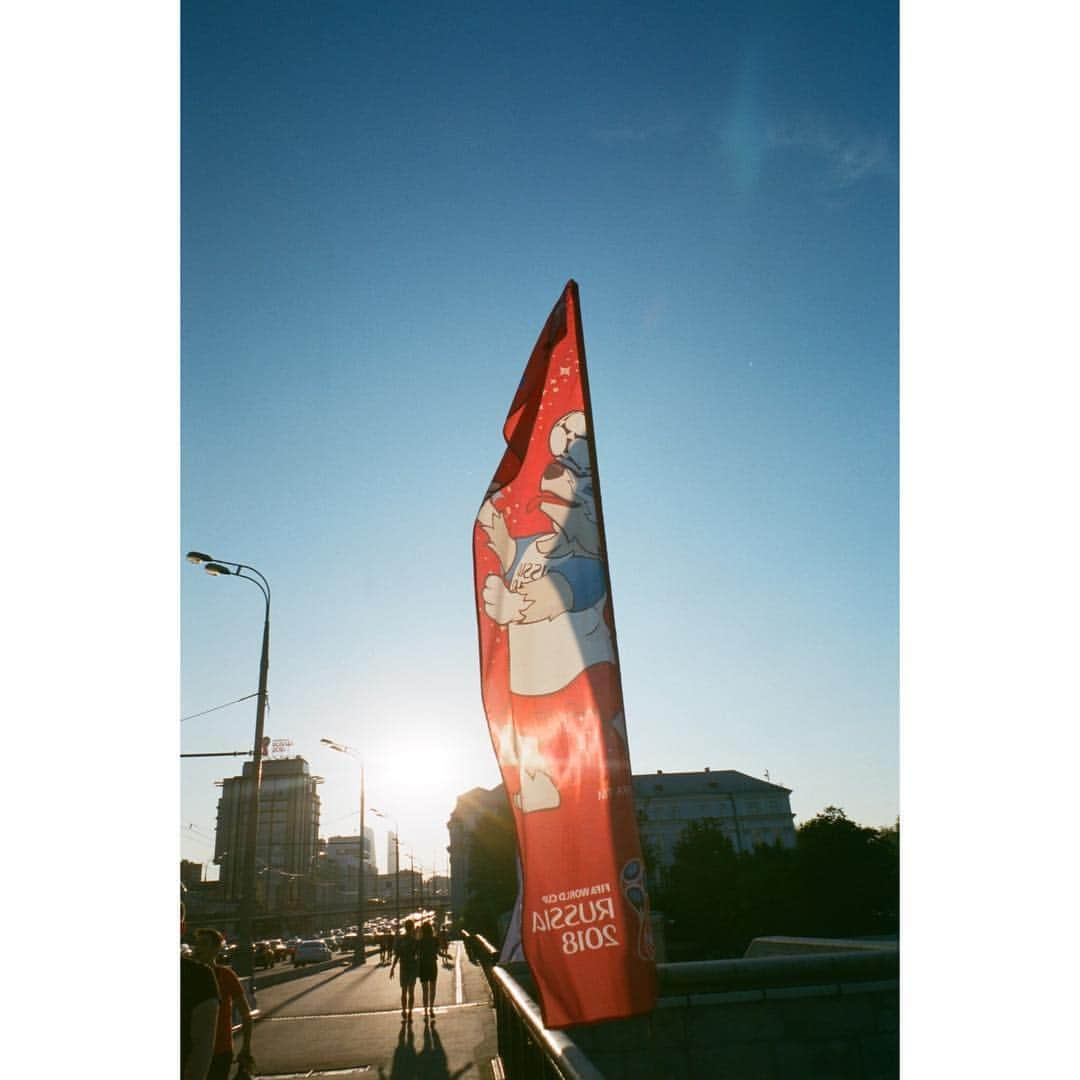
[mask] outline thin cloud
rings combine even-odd
[[[868,176],[892,171],[892,161],[887,140],[882,134],[872,139],[858,139],[838,149],[834,164],[834,169],[842,184],[846,186],[856,183]]]
[[[775,126],[770,130],[768,140],[771,148],[804,150],[820,160],[826,182],[834,188],[847,189],[869,177],[894,172],[895,166],[888,139],[884,134],[841,134],[821,122],[803,121],[798,123]]]

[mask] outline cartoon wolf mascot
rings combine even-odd
[[[553,459],[544,472],[536,505],[552,521],[552,531],[515,540],[492,500],[486,500],[477,518],[501,564],[502,576],[490,574],[483,585],[484,612],[498,625],[509,628],[510,693],[534,698],[564,689],[587,668],[599,663],[615,663],[614,645],[604,613],[607,598],[606,579],[601,553],[589,441],[584,413],[576,411],[563,416],[551,429],[549,444]],[[525,812],[559,806],[559,795],[537,737],[519,735],[510,724],[499,735],[499,757],[505,764],[520,767],[521,791],[513,800]],[[611,721],[625,746],[625,730],[621,713]]]

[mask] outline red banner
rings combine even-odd
[[[545,1025],[558,1028],[645,1013],[655,1006],[656,978],[644,869],[634,811],[630,763],[618,665],[577,286],[570,281],[539,336],[503,428],[507,447],[477,518],[473,542],[482,692],[492,740],[513,812],[522,867],[521,926],[523,948],[539,990]]]

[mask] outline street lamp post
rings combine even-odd
[[[214,558],[201,552],[189,551],[185,557],[193,564],[202,565],[211,576],[236,576],[252,582],[260,589],[265,601],[265,612],[260,661],[256,719],[253,752],[253,770],[244,855],[241,872],[241,895],[238,915],[239,961],[237,968],[239,974],[253,976],[254,968],[252,952],[256,881],[256,852],[262,767],[263,732],[267,699],[267,685],[269,658],[270,603],[271,597],[269,583],[263,574],[251,566]],[[241,571],[250,571],[253,577]]]
[[[365,876],[365,849],[366,845],[365,824],[365,792],[364,765],[361,757],[360,833],[360,848],[358,894],[358,916],[357,939],[353,962],[354,966],[366,964],[364,942],[366,899]],[[359,756],[354,749],[330,739],[322,738],[320,741],[334,750],[354,756]]]
[[[400,922],[400,841],[398,823],[395,817],[373,807],[372,812],[378,816],[394,822],[395,864],[395,929]]]
[[[405,853],[410,859],[410,888],[411,906],[416,911],[416,895],[415,860],[413,851],[409,851]]]

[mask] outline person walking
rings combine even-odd
[[[213,1053],[214,1033],[219,1010],[219,992],[212,973],[202,963],[182,955],[180,959],[180,1068],[182,1080],[206,1080]],[[181,901],[181,936],[185,931],[185,907]]]
[[[225,937],[217,930],[205,928],[197,931],[195,937],[194,958],[211,970],[216,980],[221,1002],[215,1035],[212,1060],[205,1080],[228,1080],[234,1058],[232,1032],[233,1007],[237,1007],[241,1017],[243,1048],[236,1057],[237,1063],[249,1073],[255,1069],[251,1051],[251,1042],[253,1026],[250,1009],[240,981],[231,968],[217,963]]]
[[[422,926],[418,947],[418,973],[422,991],[422,1000],[426,1022],[429,1017],[434,1021],[434,1010],[437,974],[439,951],[439,943],[431,923],[426,921]]]
[[[411,1023],[414,1004],[415,985],[418,974],[418,945],[412,920],[407,920],[404,925],[404,933],[398,936],[394,945],[394,955],[389,975],[393,980],[395,966],[399,967],[399,975],[401,994],[402,1021]]]

